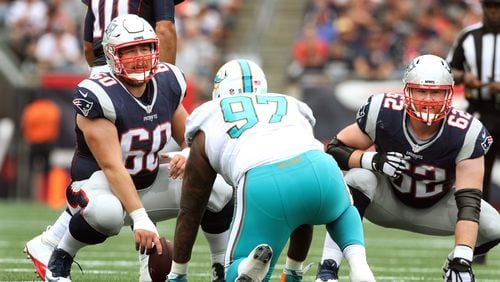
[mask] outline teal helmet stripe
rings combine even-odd
[[[242,74],[243,90],[244,93],[252,93],[253,91],[253,83],[251,71],[250,66],[247,60],[238,60],[241,70]]]

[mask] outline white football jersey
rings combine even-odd
[[[239,180],[249,169],[261,165],[288,159],[301,153],[311,150],[324,150],[321,142],[314,138],[313,129],[315,122],[311,109],[304,103],[292,97],[280,94],[252,95],[236,95],[214,100],[207,102],[195,109],[186,121],[186,139],[189,145],[198,131],[202,130],[205,134],[205,149],[210,163],[214,170],[221,174],[231,186],[236,186]]]

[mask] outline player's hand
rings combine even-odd
[[[364,152],[361,158],[361,167],[367,169],[378,171],[385,174],[390,177],[395,178],[399,177],[401,175],[402,171],[406,169],[407,165],[407,158],[402,154],[398,152],[376,153],[378,152]]]
[[[474,282],[475,280],[471,265],[471,261],[460,257],[456,257],[449,263],[449,267],[446,273],[445,272],[444,282]]]
[[[162,255],[162,247],[161,243],[159,239],[159,234],[154,224],[148,216],[144,208],[140,208],[130,213],[130,217],[132,218],[133,222],[133,228],[135,240],[135,244],[136,250],[139,250],[141,254],[150,254],[154,243],[155,247],[156,246],[158,254]]]
[[[174,179],[180,177],[181,180],[184,173],[184,172],[187,159],[188,158],[190,149],[186,148],[181,151],[169,152],[161,154],[161,157],[166,158],[170,160],[168,164],[169,172],[169,177],[170,177]]]

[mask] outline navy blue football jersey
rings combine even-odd
[[[102,47],[102,39],[105,29],[112,19],[118,16],[128,14],[136,14],[144,19],[155,29],[157,21],[164,20],[174,21],[175,13],[175,5],[184,1],[182,0],[128,0],[124,1],[114,0],[81,0],[88,8],[84,25],[84,40],[93,43],[94,57],[95,57],[94,66],[104,65],[106,63]]]
[[[166,63],[158,64],[158,69],[155,75],[147,84],[145,94],[139,99],[130,94],[117,78],[112,73],[100,73],[80,82],[74,93],[73,106],[77,113],[91,119],[100,118],[106,118],[115,124],[122,149],[125,166],[132,177],[137,189],[148,187],[155,179],[159,166],[158,153],[171,138],[171,121],[174,113],[184,98],[186,89],[186,83],[183,73],[175,66]],[[93,172],[100,169],[85,140],[82,131],[76,126],[76,133],[77,145],[71,169],[71,176],[74,181],[88,179]]]
[[[449,190],[453,188],[456,176],[455,171],[457,162],[462,160],[476,158],[486,154],[493,140],[489,133],[479,120],[475,118],[469,113],[453,108],[442,124],[441,128],[435,136],[428,140],[422,141],[415,139],[408,129],[408,117],[405,112],[404,97],[398,94],[387,94],[372,95],[368,100],[358,111],[356,121],[361,130],[373,140],[378,152],[400,152],[409,158],[409,165],[399,178],[391,180],[393,191],[400,200],[407,205],[418,208],[429,207],[441,199]]]

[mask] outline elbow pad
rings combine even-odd
[[[454,193],[457,206],[458,210],[457,221],[462,220],[466,220],[475,222],[479,223],[481,205],[482,191],[478,189],[470,188],[466,188],[458,190]]]
[[[332,156],[337,162],[341,170],[348,170],[349,168],[349,164],[348,166],[350,156],[355,150],[355,149],[347,146],[340,140],[335,136],[330,142],[327,146],[327,148],[326,152]]]

